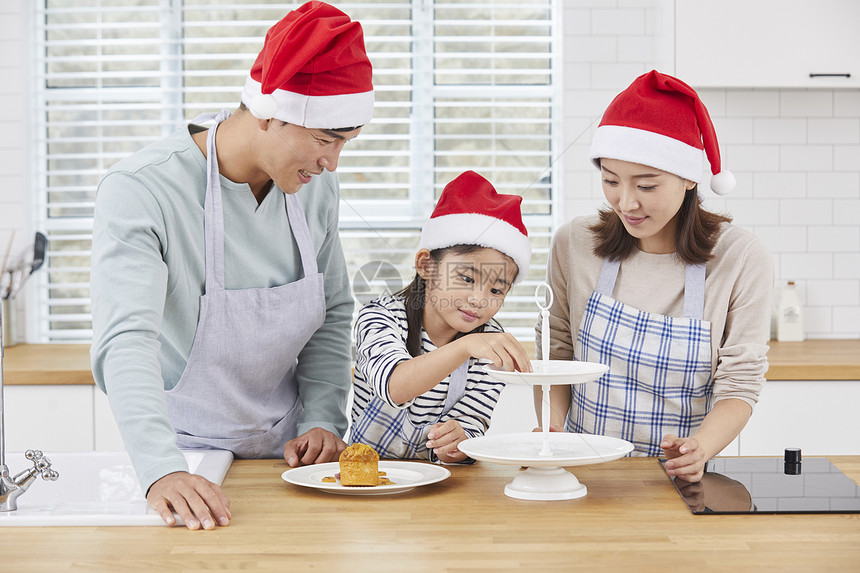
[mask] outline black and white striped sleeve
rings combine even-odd
[[[397,365],[412,358],[405,346],[406,326],[405,310],[400,313],[397,309],[371,301],[360,310],[355,323],[356,353],[356,375],[364,379],[373,392],[391,406],[400,409],[406,408],[412,403],[397,404],[392,401],[388,389],[388,381]]]

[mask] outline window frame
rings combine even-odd
[[[464,97],[493,99],[527,93],[547,97],[550,117],[548,142],[551,156],[546,175],[550,178],[548,214],[524,215],[526,227],[541,230],[531,236],[547,243],[563,220],[561,148],[562,114],[561,20],[559,0],[547,0],[550,17],[549,52],[551,82],[543,87],[500,86],[456,87],[434,85],[434,17],[421,19],[419,15],[433,10],[438,4],[429,0],[411,0],[413,27],[411,120],[409,135],[409,195],[406,201],[371,200],[365,203],[359,200],[341,200],[341,232],[370,232],[417,233],[428,216],[443,185],[436,177],[441,170],[437,165],[436,138],[434,134],[436,102],[445,97]],[[46,75],[38,69],[33,83],[32,146],[32,205],[37,228],[54,237],[60,232],[83,233],[78,239],[91,239],[92,216],[73,219],[53,220],[49,217],[48,184],[48,124],[45,112],[52,97],[44,82]],[[183,79],[182,35],[183,0],[161,0],[160,12],[170,16],[161,23],[160,53],[164,56],[160,68],[165,73],[157,90],[161,92],[159,106],[162,124],[162,138],[176,126],[186,122]],[[28,297],[29,333],[35,333],[35,342],[90,342],[91,331],[79,330],[61,337],[52,334],[51,323],[57,319],[51,312],[50,280],[50,272],[42,272],[33,277],[35,296]],[[46,41],[45,19],[47,10],[43,2],[34,2],[32,47],[37,65],[46,61],[37,54],[45,49]],[[533,300],[527,291],[539,282],[533,271],[517,294],[511,293],[505,303],[524,303]],[[390,210],[384,223],[366,215],[372,211],[376,216],[384,206]],[[498,317],[505,325],[505,318],[528,313],[506,312],[504,306]],[[534,336],[521,327],[515,334],[522,340],[531,340]],[[548,255],[548,247],[533,249],[538,261]],[[77,97],[83,102],[91,91],[82,89]],[[65,315],[72,320],[85,318],[90,315]],[[498,1],[499,6],[514,7],[513,2]],[[413,73],[417,69],[430,69],[428,74]],[[500,192],[516,192],[497,184]],[[344,3],[340,7],[349,13],[350,5]],[[45,267],[50,265],[51,245]],[[80,304],[87,305],[88,300],[80,299]],[[473,8],[478,9],[486,4],[476,4]],[[359,214],[351,213],[357,205]],[[299,3],[284,5],[288,9]],[[241,81],[237,81],[237,92],[241,87]]]

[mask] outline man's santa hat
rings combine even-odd
[[[728,193],[735,187],[735,178],[729,171],[722,169],[717,137],[708,111],[695,91],[681,80],[652,70],[638,78],[612,101],[606,110],[593,138],[590,157],[599,169],[601,158],[611,158],[645,165],[675,174],[685,179],[700,183],[703,177],[705,155],[710,165],[712,175],[709,187],[720,196]]]
[[[499,194],[490,182],[473,171],[466,171],[446,185],[429,220],[424,226],[419,243],[419,249],[433,250],[460,245],[475,245],[494,249],[510,257],[518,267],[517,282],[523,278],[528,271],[531,255],[531,248],[526,228],[523,223],[521,209],[522,197],[517,195]]]
[[[366,53],[361,25],[336,8],[323,2],[311,1],[290,12],[267,32],[264,45],[251,69],[242,92],[242,101],[256,118],[263,119],[277,119],[292,124],[315,129],[333,129],[363,126],[371,120],[374,98],[372,83],[372,67]]]

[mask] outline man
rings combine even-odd
[[[322,1],[306,3],[272,27],[244,85],[241,107],[232,115],[223,110],[208,129],[193,124],[115,164],[100,184],[96,201],[92,255],[93,343],[91,352],[94,377],[108,398],[148,502],[172,525],[174,510],[191,530],[229,524],[229,501],[217,485],[190,473],[180,448],[230,449],[238,458],[284,457],[290,466],[333,461],[346,446],[339,436],[347,429],[344,410],[350,375],[350,323],[353,307],[338,229],[339,186],[334,174],[341,149],[371,118],[373,104],[372,71],[365,50],[361,25]]]

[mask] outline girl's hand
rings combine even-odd
[[[460,339],[465,346],[469,356],[489,360],[498,368],[509,371],[531,372],[531,362],[523,346],[516,340],[512,334],[506,333],[477,333],[467,335]]]
[[[431,427],[428,437],[427,447],[432,450],[439,459],[445,463],[455,463],[464,461],[467,456],[457,448],[458,444],[468,438],[467,437],[464,430],[458,421],[454,420],[449,420],[443,423],[437,423]]]
[[[705,453],[701,449],[697,440],[692,437],[679,438],[670,434],[664,437],[660,445],[668,459],[665,466],[668,475],[690,482],[697,482],[701,480],[704,472],[704,468],[707,461]]]

